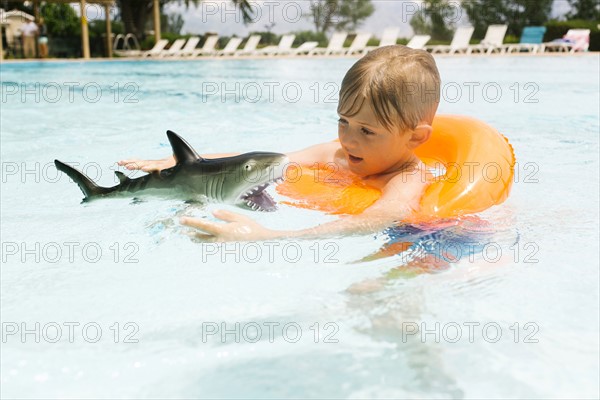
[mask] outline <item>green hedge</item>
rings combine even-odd
[[[598,28],[599,21],[593,22],[595,21],[574,20],[568,21],[557,21],[553,20],[546,23],[545,25],[547,29],[544,38],[544,42],[548,42],[563,37],[569,29],[590,29],[590,44],[589,51],[600,51],[600,31]]]
[[[294,46],[297,47],[306,42],[310,41],[314,41],[318,42],[318,47],[327,47],[328,43],[328,37],[323,33],[319,33],[312,31],[297,31],[293,32],[296,36],[294,42]]]
[[[278,45],[281,36],[276,34],[272,32],[262,31],[251,31],[248,36],[253,35],[259,35],[261,36],[261,40],[258,45],[257,47],[260,48],[272,45]]]

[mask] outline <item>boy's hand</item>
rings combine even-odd
[[[173,167],[176,163],[174,158],[175,157],[171,156],[164,159],[158,160],[142,160],[136,159],[122,160],[118,162],[118,166],[123,166],[129,170],[141,170],[145,172],[157,172],[161,170]]]
[[[216,223],[197,218],[185,217],[181,218],[180,222],[185,225],[199,229],[206,233],[196,233],[196,236],[205,240],[220,242],[233,241],[247,241],[264,240],[276,237],[275,232],[265,228],[250,218],[240,214],[224,210],[215,210],[213,213],[214,216],[226,222],[225,224]]]

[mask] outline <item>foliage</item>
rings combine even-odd
[[[448,2],[447,0],[424,0],[416,14],[411,19],[410,24],[416,34],[430,34],[433,40],[450,40],[453,34],[453,29],[456,18],[456,4]]]
[[[520,37],[515,35],[506,35],[504,38],[503,43],[506,44],[510,44],[519,43],[520,41]]]
[[[319,43],[318,47],[326,47],[328,43],[328,39],[325,33],[320,32],[320,33],[312,31],[299,31],[297,32],[292,32],[296,35],[294,43],[296,47],[306,42],[311,41],[315,41]]]
[[[103,19],[99,19],[97,20],[89,21],[89,34],[90,38],[101,37],[106,34],[106,21]],[[122,23],[117,21],[111,21],[111,30],[114,35],[120,34],[124,33],[124,28]]]
[[[259,48],[262,47],[270,45],[275,45],[279,44],[280,36],[276,34],[269,31],[261,31],[263,32],[258,31],[254,31],[249,33],[249,36],[254,35],[260,35],[261,39],[258,46]]]
[[[6,11],[12,10],[16,9],[27,13],[28,14],[32,15],[34,14],[33,9],[33,3],[26,3],[22,1],[3,1],[1,2],[0,3],[0,8],[2,8]]]
[[[252,5],[249,1],[250,0],[231,0],[236,7],[241,11],[244,23],[246,24],[252,21],[254,17],[255,16],[251,13],[253,12]]]
[[[175,34],[180,36],[184,23],[182,15],[178,13],[172,14],[167,14],[169,15],[161,14],[161,32]]]
[[[524,26],[537,26],[544,25],[548,20],[551,12],[553,0],[470,0],[464,2],[462,5],[475,29],[473,37],[479,39],[483,38],[488,26],[494,24],[508,24],[507,34],[512,35],[520,35]]]
[[[310,11],[306,17],[313,21],[317,33],[327,33],[334,25],[335,16],[338,9],[339,0],[310,0]]]
[[[75,12],[74,9],[67,4],[46,3],[41,9],[41,14],[47,27],[49,36],[54,37],[60,37],[79,36],[81,32],[81,24],[80,19]]]
[[[336,24],[336,28],[343,30],[355,31],[364,20],[371,16],[375,10],[371,0],[340,0],[337,13],[336,13],[338,21]]]
[[[151,35],[148,36],[147,36],[142,40],[140,42],[140,48],[143,50],[148,50],[153,48],[153,47],[156,43],[155,37]]]
[[[573,10],[566,15],[567,19],[572,20],[583,20],[600,22],[600,3],[596,0],[568,0]]]
[[[125,27],[126,33],[133,33],[139,38],[143,38],[146,28],[153,29],[152,22],[153,4],[153,0],[117,0],[117,5],[120,11],[120,15]],[[230,0],[241,10],[244,23],[252,22],[253,16],[253,10],[252,5],[249,0]],[[165,4],[175,1],[188,7],[192,5],[196,7],[200,4],[201,0],[160,0],[161,11]],[[179,22],[177,17],[175,17],[173,29],[177,28]]]

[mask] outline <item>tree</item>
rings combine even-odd
[[[139,38],[143,37],[147,22],[153,11],[153,0],[116,0],[124,26],[127,33],[133,33]],[[249,0],[231,0],[241,12],[245,24],[249,22],[253,19],[253,11]],[[159,0],[161,11],[165,4],[175,1],[188,7],[191,5],[198,6],[201,0]]]
[[[151,16],[153,5],[153,0],[117,0],[117,5],[120,11],[120,17],[123,22],[126,33],[133,33],[138,38],[143,38],[146,27],[146,23],[150,14]]]
[[[568,20],[576,19],[592,21],[600,21],[600,3],[596,0],[567,0],[572,8],[572,10],[566,16]]]
[[[325,33],[334,26],[334,18],[338,10],[338,0],[310,0],[310,12],[307,17],[313,21],[317,33]]]
[[[72,7],[67,4],[59,4],[47,3],[42,6],[40,11],[50,35],[59,37],[76,36],[80,35],[81,31],[81,26],[80,19]]]
[[[337,11],[338,21],[336,25],[336,28],[343,30],[355,31],[363,21],[373,14],[374,10],[374,7],[370,0],[341,0]]]
[[[177,13],[167,15],[161,14],[161,31],[164,32],[173,34],[180,35],[184,24],[184,21],[181,14]]]
[[[249,0],[231,0],[236,7],[241,11],[244,23],[244,24],[248,24],[249,22],[253,21],[254,16],[253,13],[252,5],[250,4]]]
[[[452,36],[454,23],[456,19],[456,10],[455,5],[451,4],[446,0],[424,0],[416,14],[412,17],[410,23],[416,34],[429,34],[435,40],[449,40]]]
[[[467,0],[462,5],[466,12],[470,21],[475,28],[474,37],[479,38],[483,37],[489,25],[494,24],[507,24],[508,28],[507,33],[512,35],[519,36],[524,26],[531,25],[544,25],[549,19],[552,7],[553,0]]]

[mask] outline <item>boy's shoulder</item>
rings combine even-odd
[[[370,185],[378,188],[384,192],[391,190],[408,190],[412,187],[418,190],[431,182],[432,175],[421,161],[416,162],[399,171],[367,179],[366,182]]]
[[[341,151],[341,144],[337,141],[331,141],[311,146],[303,150],[292,152],[287,154],[291,162],[295,162],[304,165],[312,165],[315,163],[329,163],[333,162],[335,163],[339,156]]]

